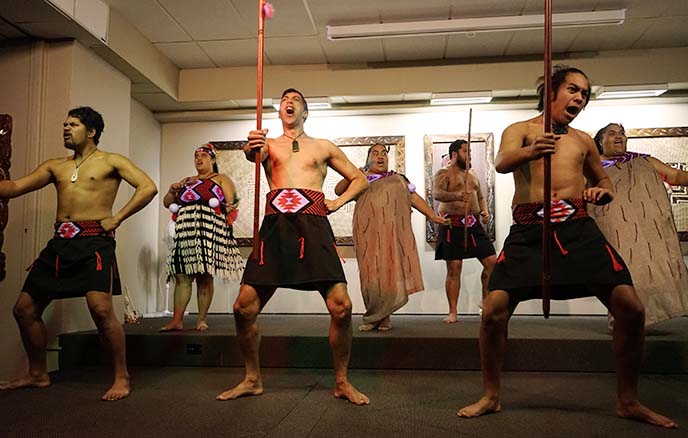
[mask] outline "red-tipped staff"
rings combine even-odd
[[[257,96],[256,119],[256,129],[261,131],[262,125],[263,78],[264,39],[264,26],[265,18],[272,18],[274,11],[273,6],[263,0],[258,0],[258,42],[257,65]],[[254,205],[253,240],[253,258],[259,259],[259,215],[260,199],[261,151],[256,151],[255,158],[255,182]]]
[[[551,240],[552,236],[551,227],[551,156],[546,154],[543,158],[544,173],[543,220],[543,265],[542,288],[542,302],[544,317],[549,319],[550,309],[551,285]],[[549,134],[552,130],[551,117],[551,96],[552,92],[551,87],[552,63],[552,19],[551,0],[545,0],[544,25],[544,63],[543,116],[544,132]]]
[[[472,107],[469,110],[469,118],[466,151],[465,169],[465,173],[464,190],[468,193],[469,183],[469,175],[471,155],[471,135],[472,113]],[[468,202],[466,202],[464,220],[464,252],[468,252],[468,228],[469,226],[468,221],[470,198]]]

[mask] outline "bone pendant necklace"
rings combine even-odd
[[[82,159],[80,163],[76,164],[76,159],[74,159],[75,167],[75,168],[70,178],[71,183],[75,183],[78,179],[79,170],[78,172],[78,170],[81,165],[89,158],[90,158],[97,149],[95,149],[90,153],[83,159]]]

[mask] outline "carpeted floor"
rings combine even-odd
[[[641,380],[641,396],[647,404],[673,418],[686,429],[666,430],[618,418],[614,415],[615,376],[607,373],[505,373],[503,385],[503,412],[476,419],[460,419],[455,414],[457,408],[474,401],[480,393],[480,373],[465,371],[417,371],[351,370],[350,376],[353,383],[372,398],[371,406],[358,407],[332,397],[333,378],[330,370],[294,369],[264,369],[265,394],[228,402],[214,401],[215,395],[241,380],[243,370],[239,368],[204,368],[192,367],[132,368],[133,392],[129,398],[118,402],[102,402],[98,399],[108,387],[110,376],[108,367],[96,367],[54,374],[51,388],[0,392],[0,437],[19,437],[265,437],[423,437],[466,436],[523,438],[544,437],[686,437],[688,428],[688,375],[644,375]]]

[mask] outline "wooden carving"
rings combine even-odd
[[[0,114],[0,180],[10,180],[11,150],[12,119],[10,115],[4,114]],[[8,199],[0,199],[0,281],[4,280],[6,276],[6,259],[5,255],[2,251],[2,247],[4,242],[4,231],[8,222]]]

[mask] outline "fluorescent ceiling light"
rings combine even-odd
[[[434,93],[431,98],[430,105],[459,105],[478,104],[482,104],[491,102],[492,98],[491,92],[462,92],[458,93]]]
[[[541,29],[544,25],[544,14],[534,15],[506,16],[424,21],[417,21],[386,23],[377,23],[350,25],[327,25],[327,31],[328,39],[334,40],[382,38],[462,33],[490,32]],[[622,24],[625,20],[626,8],[616,10],[584,12],[558,13],[552,15],[552,27],[581,27]]]
[[[331,104],[328,97],[305,97],[308,104],[309,111],[331,109]],[[272,106],[278,111],[279,111],[281,99],[273,99]]]
[[[613,86],[605,86],[601,87],[601,91],[596,96],[597,99],[615,99],[630,98],[655,97],[665,93],[668,89],[667,84],[649,84],[647,85]]]

